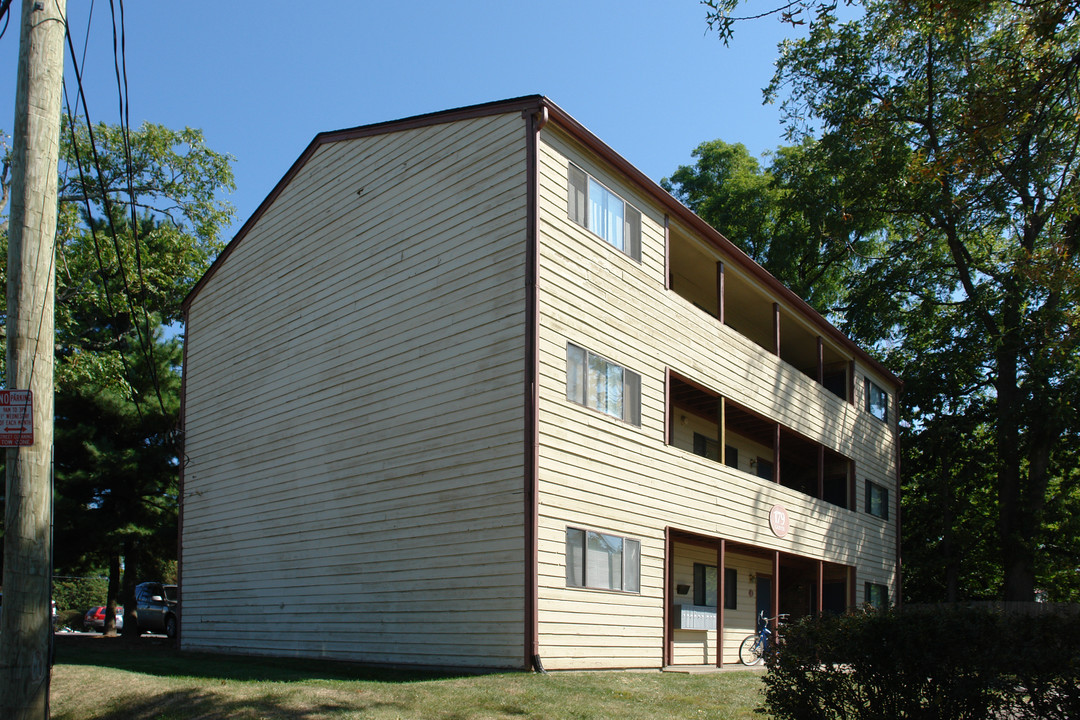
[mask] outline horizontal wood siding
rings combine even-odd
[[[395,664],[520,667],[524,666],[524,428],[526,189],[525,124],[516,112],[330,143],[320,146],[190,304],[188,320],[182,646],[187,649],[310,656]]]
[[[756,630],[756,584],[753,579],[758,575],[768,576],[772,573],[772,560],[726,552],[725,567],[736,571],[736,608],[724,608],[724,664],[735,664],[739,662],[738,652],[739,646],[744,638]],[[714,665],[716,660],[717,631],[691,631],[675,630],[673,634],[673,665]],[[716,566],[716,552],[699,545],[691,545],[675,542],[674,568],[676,585],[685,584],[690,587],[685,595],[674,594],[674,603],[692,605],[694,600],[694,563]]]
[[[774,355],[665,288],[664,214],[554,126],[544,130],[540,147],[540,393],[539,624],[542,661],[548,668],[657,667],[663,662],[664,527],[856,567],[859,581],[872,579],[895,586],[895,512],[886,523],[859,511],[841,508],[665,443],[665,368],[856,461],[858,480],[867,477],[895,487],[896,430],[861,412],[861,405],[844,401]],[[567,588],[565,578],[565,527],[585,527],[641,540],[641,592],[632,594]],[[566,400],[566,343],[574,343],[641,374],[641,424],[640,428]],[[637,263],[567,217],[567,163],[569,159],[643,212],[642,259]],[[769,531],[768,510],[779,503],[789,512],[791,529],[783,540]]]

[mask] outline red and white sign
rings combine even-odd
[[[771,509],[769,515],[770,530],[779,538],[783,538],[788,534],[789,528],[789,517],[785,508],[780,505],[774,505]]]
[[[34,444],[33,429],[32,391],[26,390],[0,390],[0,447],[10,447],[29,446]]]

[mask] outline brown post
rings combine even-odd
[[[825,446],[818,444],[817,463],[817,497],[820,499],[824,499],[824,484],[825,462]]]
[[[823,595],[824,573],[824,563],[822,560],[818,560],[817,567],[817,590],[816,595],[817,615],[820,616],[823,614]]]
[[[725,588],[726,540],[721,538],[717,547],[717,620],[716,667],[723,667],[724,628]]]
[[[854,608],[857,604],[857,571],[855,567],[849,567],[849,585],[848,592],[849,608]]]
[[[824,344],[822,336],[817,336],[817,382],[822,385],[824,381]]]
[[[781,425],[778,422],[774,428],[774,439],[773,468],[774,480],[778,485],[780,482],[780,472],[781,474],[780,459]]]
[[[780,615],[780,590],[779,592],[781,578],[780,575],[780,551],[774,551],[773,560],[773,573],[772,596],[771,601],[774,615]],[[773,632],[775,637],[778,627],[778,619],[773,621]]]
[[[673,656],[672,635],[672,620],[671,616],[673,599],[672,594],[674,579],[674,565],[673,552],[674,544],[670,527],[665,527],[665,578],[663,596],[663,641],[662,662],[665,667],[671,665]]]
[[[725,280],[724,263],[718,260],[716,274],[717,278],[717,298],[718,302],[717,315],[718,320],[722,325],[725,321]]]
[[[724,396],[718,397],[718,439],[719,445],[718,454],[719,462],[726,465],[726,402]]]
[[[779,357],[780,355],[780,345],[781,341],[780,334],[780,307],[778,303],[773,303],[774,345],[774,354]]]
[[[849,403],[856,405],[855,392],[855,363],[853,360],[849,362],[848,381],[848,387]]]
[[[664,220],[664,243],[665,247],[664,260],[665,264],[664,268],[665,290],[672,290],[672,279],[670,267],[670,217],[665,213]]]
[[[668,445],[672,445],[674,441],[673,406],[671,387],[671,373],[670,368],[665,367],[665,388],[664,392],[665,402],[665,413],[664,417],[665,427],[664,431],[665,443]]]
[[[849,483],[849,501],[848,506],[850,510],[858,511],[858,497],[855,460],[849,459],[848,465]]]

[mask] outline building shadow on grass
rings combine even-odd
[[[157,720],[164,717],[195,717],[202,718],[225,717],[256,717],[262,720],[304,720],[310,718],[324,718],[333,714],[370,712],[382,708],[388,708],[406,711],[406,707],[397,703],[355,701],[347,704],[332,701],[304,702],[302,707],[297,707],[296,703],[288,698],[266,694],[250,698],[240,699],[222,696],[207,690],[192,689],[161,693],[149,699],[139,699],[117,702],[107,713],[96,716],[101,720]]]
[[[161,677],[187,677],[205,679],[284,682],[322,679],[405,683],[473,676],[473,673],[428,671],[374,667],[336,660],[183,652],[177,649],[175,642],[164,638],[144,637],[134,640],[96,635],[56,634],[54,662],[60,664],[106,667]]]

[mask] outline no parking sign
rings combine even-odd
[[[32,390],[0,390],[0,447],[32,446],[34,441],[33,432]]]

